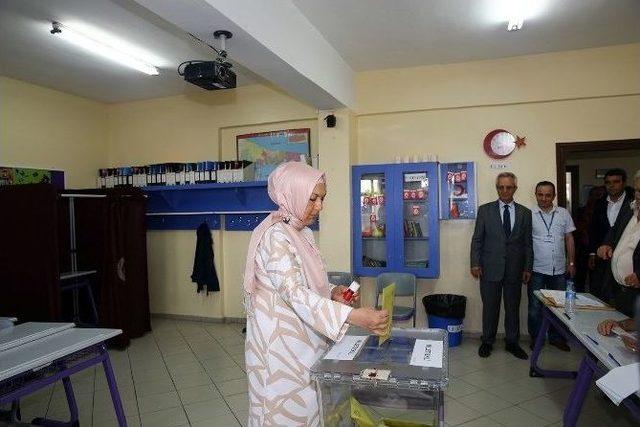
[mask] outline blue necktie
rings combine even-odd
[[[506,237],[509,238],[511,233],[511,224],[509,206],[505,204],[504,208],[503,219],[503,227]]]

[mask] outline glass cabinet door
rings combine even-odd
[[[386,182],[384,173],[372,173],[360,175],[360,238],[362,241],[362,267],[375,268],[386,268],[388,263],[386,232],[387,228],[386,201]]]
[[[435,177],[429,177],[427,170],[403,171],[402,182],[402,196],[403,256],[403,266],[407,268],[418,268],[423,269],[429,267],[429,246],[428,242],[430,234],[429,223],[430,184],[437,185]]]

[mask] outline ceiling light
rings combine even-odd
[[[523,26],[524,20],[520,14],[520,16],[516,15],[515,15],[509,19],[507,26],[507,30],[510,31],[515,31],[520,30]]]
[[[73,44],[112,61],[144,73],[151,75],[158,75],[159,73],[156,67],[128,53],[97,40],[98,38],[81,32],[57,22],[53,22],[51,33]]]

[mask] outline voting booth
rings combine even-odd
[[[341,341],[334,344],[312,368],[312,376],[317,386],[321,417],[325,426],[399,427],[444,426],[444,392],[449,382],[448,365],[448,343],[446,331],[439,329],[407,329],[393,328],[389,339],[379,346],[379,338],[353,326]]]

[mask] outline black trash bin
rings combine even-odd
[[[426,311],[429,328],[438,328],[447,330],[449,338],[449,347],[454,347],[460,345],[462,338],[463,320],[465,316],[466,304],[466,297],[461,295],[447,294],[435,294],[425,296],[422,301]]]

